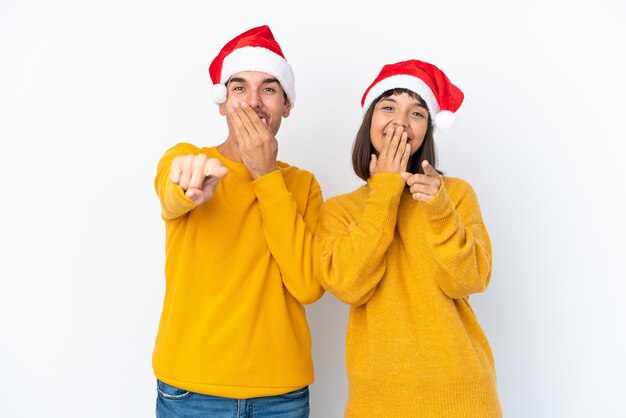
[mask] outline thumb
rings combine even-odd
[[[185,193],[186,197],[195,202],[199,195],[199,191],[195,189],[188,189]]]
[[[402,174],[401,172],[401,176],[406,182],[412,175],[412,173],[408,172],[403,172]]]
[[[439,174],[426,159],[422,163],[422,167],[424,171],[424,174],[428,176],[434,176],[439,177]]]

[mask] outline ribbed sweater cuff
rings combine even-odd
[[[368,183],[370,191],[367,202],[367,208],[364,214],[365,217],[380,229],[381,234],[380,238],[384,240],[379,243],[386,248],[393,237],[393,231],[395,227],[397,216],[397,212],[404,188],[406,183],[399,174],[393,173],[380,173],[372,176],[368,179]],[[388,242],[383,238],[383,236],[387,236]]]
[[[414,418],[502,418],[502,413],[497,393],[495,379],[470,379],[459,381],[423,382],[388,382],[383,379],[355,381],[351,378],[348,405],[345,417],[366,417],[404,418],[410,416]]]
[[[442,183],[440,189],[433,199],[425,203],[426,214],[428,215],[431,221],[434,231],[438,233],[444,230],[449,225],[451,221],[455,221],[455,214],[456,216],[454,205],[447,192],[444,181]]]
[[[162,217],[165,219],[171,218],[170,214],[176,214],[173,216],[178,216],[191,210],[198,206],[186,196],[185,192],[181,187],[170,182],[169,177],[166,181],[168,182],[165,187],[164,196],[162,197],[163,201]]]
[[[405,187],[406,183],[399,174],[395,173],[380,173],[372,175],[368,180],[368,183],[371,189],[381,190],[384,191],[390,195],[397,194],[400,196],[402,191]]]
[[[282,172],[278,169],[256,179],[252,182],[253,190],[257,196],[261,196],[264,198],[259,200],[260,204],[269,205],[281,200],[284,196],[289,194],[289,192],[282,176]]]

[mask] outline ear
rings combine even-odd
[[[224,116],[226,115],[225,108],[225,103],[219,103],[218,106],[219,111],[220,115]]]
[[[291,111],[291,104],[289,100],[287,99],[285,102],[285,107],[282,116],[283,118],[287,118],[289,115]]]

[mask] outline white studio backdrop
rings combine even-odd
[[[500,2],[495,0],[408,2],[260,2],[156,1],[0,0],[0,123],[2,195],[0,245],[0,417],[101,417],[140,418],[154,416],[155,386],[150,361],[163,296],[164,230],[152,183],[158,159],[167,148],[182,140],[202,146],[219,144],[226,136],[226,125],[209,96],[208,64],[225,42],[248,27],[269,24],[295,71],[298,97],[296,107],[279,132],[280,159],[316,173],[326,199],[360,185],[350,166],[350,147],[360,121],[360,96],[383,64],[416,57],[439,65],[466,94],[454,132],[436,137],[441,167],[449,175],[465,178],[476,188],[495,251],[491,287],[471,299],[495,354],[500,396],[506,418],[626,418],[623,396],[626,367],[626,303],[626,229],[624,221],[624,106],[626,65],[623,52],[625,3],[617,0]],[[344,354],[348,308],[329,294],[307,308],[313,339],[316,380],[311,389],[311,418],[341,418],[347,395]]]

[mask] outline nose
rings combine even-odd
[[[259,91],[252,89],[251,88],[248,92],[246,103],[253,108],[257,108],[261,107],[262,103],[261,95],[260,95]]]
[[[406,116],[402,115],[399,115],[393,120],[392,125],[396,126],[400,126],[405,128],[408,127],[408,121]]]

